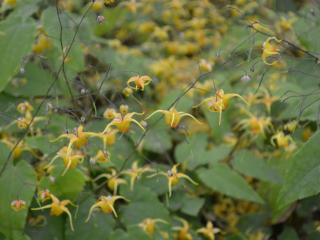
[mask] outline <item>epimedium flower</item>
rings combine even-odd
[[[248,115],[248,118],[243,119],[237,124],[235,128],[238,129],[243,130],[247,130],[247,133],[250,135],[255,136],[260,135],[265,136],[266,129],[267,130],[273,129],[272,128],[273,126],[272,125],[271,118],[262,116],[260,117],[256,116],[251,113],[247,111],[243,112],[247,115]]]
[[[193,107],[197,107],[202,105],[205,104],[205,105],[210,112],[218,112],[219,114],[219,126],[221,123],[222,117],[222,113],[229,105],[229,100],[232,98],[236,97],[240,98],[243,102],[247,103],[245,99],[238,94],[232,93],[225,94],[223,89],[219,89],[218,91],[217,89],[215,96],[210,97],[206,98],[199,104]]]
[[[178,172],[178,170],[177,169],[180,164],[175,164],[173,167],[166,172],[159,172],[154,174],[148,177],[153,177],[157,175],[162,175],[166,177],[168,181],[169,198],[172,194],[172,187],[178,184],[180,179],[183,178],[187,180],[193,184],[196,185],[198,184],[190,178],[190,177],[185,174]]]
[[[70,169],[72,169],[78,166],[78,164],[82,162],[85,156],[81,151],[70,149],[72,150],[68,152],[68,147],[65,146],[60,149],[56,155],[50,162],[47,166],[47,168],[51,166],[55,161],[56,159],[61,158],[63,161],[65,168],[64,172],[61,174],[64,175]]]
[[[67,214],[69,219],[70,225],[71,230],[74,231],[72,216],[69,210],[66,206],[70,204],[71,205],[75,207],[78,207],[69,200],[60,200],[55,196],[52,194],[50,194],[51,201],[53,201],[49,204],[38,208],[33,208],[30,210],[38,210],[49,209],[50,207],[50,214],[53,216],[59,216],[65,213]]]
[[[154,234],[156,229],[156,225],[157,223],[161,223],[168,224],[167,222],[161,219],[146,218],[140,223],[138,225],[145,233],[151,237],[153,237]]]
[[[130,169],[123,171],[123,174],[130,176],[130,186],[131,192],[134,188],[134,185],[137,179],[144,173],[148,172],[152,172],[155,171],[148,167],[138,167],[138,163],[136,160],[132,165]]]
[[[117,129],[109,128],[104,131],[100,133],[96,133],[92,134],[92,137],[96,137],[101,139],[103,143],[103,149],[106,150],[107,148],[107,146],[109,146],[113,145],[116,141],[116,135],[118,132],[118,130]]]
[[[141,76],[137,75],[130,78],[129,79],[127,82],[128,87],[129,87],[137,91],[138,90],[144,91],[145,86],[149,85],[152,81],[152,80],[149,76],[145,75]]]
[[[116,112],[113,119],[112,120],[106,127],[103,132],[104,133],[110,130],[113,126],[117,128],[119,132],[123,133],[127,133],[129,131],[131,124],[131,123],[135,123],[138,126],[144,131],[145,131],[144,127],[135,119],[133,118],[135,114],[136,115],[143,115],[143,113],[131,112],[130,114],[128,111],[128,106],[126,105],[121,105],[120,108],[120,113]]]
[[[117,113],[115,109],[113,108],[107,108],[104,113],[103,115],[104,117],[105,118],[109,120],[115,119],[113,118],[115,117]]]
[[[128,182],[125,179],[121,178],[120,177],[121,174],[118,174],[116,170],[115,169],[111,169],[111,173],[110,174],[106,173],[101,174],[93,180],[96,181],[102,178],[107,178],[107,185],[110,190],[112,190],[114,195],[117,193],[118,187],[118,186],[122,184],[126,184]]]
[[[26,209],[27,205],[26,207],[26,202],[24,200],[18,199],[17,200],[13,200],[10,205],[11,205],[11,207],[14,211],[18,212],[24,209]]]
[[[280,57],[280,50],[279,45],[281,42],[281,40],[280,40],[275,37],[270,37],[263,43],[263,47],[262,58],[263,62],[268,65],[273,65],[278,62],[278,58]],[[270,60],[272,61],[269,61]]]
[[[51,141],[54,142],[60,140],[64,138],[65,138],[69,139],[69,143],[67,149],[67,155],[70,155],[72,150],[72,147],[78,148],[78,149],[86,145],[87,145],[89,136],[90,137],[95,136],[95,133],[91,132],[84,132],[84,128],[83,125],[78,126],[80,127],[74,129],[74,132],[61,134],[59,137]]]
[[[173,227],[173,230],[176,231],[175,235],[175,239],[180,240],[191,240],[193,239],[191,233],[189,232],[190,230],[190,226],[188,222],[184,219],[180,218],[176,218],[182,223],[182,226],[179,226]]]
[[[270,140],[272,145],[275,146],[286,148],[287,148],[292,144],[294,144],[294,142],[291,136],[289,135],[284,134],[284,132],[283,131],[279,131],[273,135]]]
[[[198,233],[202,235],[208,239],[211,240],[215,240],[215,234],[220,232],[220,229],[219,228],[215,228],[212,223],[212,222],[208,221],[210,222],[207,222],[206,227],[203,227],[197,230],[197,234]]]
[[[94,157],[93,156],[90,160],[91,163],[97,163],[95,162],[102,163],[106,163],[110,162],[110,153],[106,151],[99,150]]]
[[[90,219],[93,212],[96,208],[98,208],[103,212],[108,214],[113,213],[116,218],[117,216],[117,214],[114,207],[115,202],[120,199],[127,201],[128,201],[127,199],[122,196],[114,195],[116,196],[100,196],[96,203],[92,205],[89,211],[89,212],[88,216],[86,220],[87,223]]]
[[[158,113],[160,113],[164,114],[166,124],[170,126],[172,128],[177,128],[177,127],[180,123],[183,117],[189,117],[191,118],[197,122],[201,124],[202,123],[198,120],[192,115],[188,113],[182,112],[178,112],[174,106],[167,110],[157,110],[155,111],[146,118],[147,119]]]
[[[269,114],[271,111],[271,107],[273,103],[274,102],[278,100],[279,98],[280,97],[272,96],[271,95],[266,89],[263,89],[264,95],[257,101],[260,103],[264,104]]]

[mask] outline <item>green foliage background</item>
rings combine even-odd
[[[39,239],[44,240],[59,239],[138,239],[207,239],[196,231],[210,221],[221,230],[216,239],[238,240],[243,239],[277,239],[284,240],[307,239],[320,239],[319,226],[320,159],[319,106],[319,44],[320,8],[316,1],[219,0],[209,1],[122,1],[115,7],[93,9],[91,1],[69,0],[64,1],[18,0],[16,5],[9,5],[10,1],[3,1],[1,8],[0,37],[0,169],[0,239]],[[128,104],[130,112],[145,112],[141,120],[155,110],[168,108],[174,103],[179,111],[192,113],[203,122],[201,126],[184,120],[178,129],[172,129],[162,120],[148,120],[148,130],[145,134],[134,126],[128,134],[118,134],[116,143],[108,149],[112,161],[108,163],[94,164],[89,160],[103,147],[94,137],[83,150],[86,156],[82,164],[62,175],[65,167],[61,161],[57,160],[52,171],[46,173],[43,168],[67,142],[50,142],[57,136],[82,124],[87,131],[101,132],[109,122],[102,115],[107,107],[117,108],[122,104]],[[140,166],[149,165],[157,171],[168,171],[176,162],[181,164],[179,169],[196,181],[198,186],[182,181],[174,188],[172,197],[168,197],[167,178],[160,176],[151,178],[146,174],[139,178],[133,191],[126,185],[121,185],[118,194],[126,197],[130,202],[116,202],[118,218],[96,211],[89,222],[85,222],[90,208],[99,196],[113,194],[103,183],[93,181],[99,174],[109,172],[112,167],[118,170],[129,169],[134,161],[138,161]],[[218,125],[218,113],[192,108],[205,97],[215,95],[213,85],[207,93],[197,92],[198,83],[204,83],[209,80],[214,81],[215,87],[247,97],[251,94],[259,96],[257,103],[250,106],[250,112],[259,117],[270,117],[272,125],[265,135],[253,132],[248,128],[240,129],[236,127],[246,116],[237,100],[232,100],[229,107],[222,113],[222,125]],[[32,207],[38,207],[37,191],[47,189],[58,198],[72,200],[78,207],[70,207],[76,231],[71,231],[67,216],[50,216],[49,211],[31,211]],[[294,45],[283,43],[281,51],[282,66],[265,65],[261,59],[262,47],[268,36],[249,27],[252,21],[257,21],[273,31],[274,35]],[[33,114],[46,117],[45,121],[36,123],[32,132],[21,129],[11,123],[21,117],[15,107],[24,100],[30,102],[34,108]],[[128,97],[122,93],[128,79],[138,74],[152,77],[152,84]],[[146,218],[164,219],[169,224],[159,224],[153,237],[148,236],[138,225]],[[280,131],[293,138],[294,149],[272,144],[272,137]],[[187,220],[190,225],[191,238],[178,236],[174,227],[182,226],[177,217]],[[19,138],[26,149],[18,158],[13,159],[11,152]],[[289,20],[293,15],[295,20],[290,30],[276,29],[282,17]],[[35,47],[42,33],[50,44],[39,52],[35,52]],[[205,74],[198,69],[201,58],[212,64],[213,70]],[[263,103],[265,90],[275,98],[269,113]],[[25,200],[26,208],[15,212],[11,207],[12,200]],[[295,131],[286,131],[284,126],[294,120],[298,121]],[[39,215],[44,216],[45,221],[35,224],[31,223]],[[99,23],[96,16],[104,16],[104,21]],[[208,20],[204,26],[200,23],[203,19]]]

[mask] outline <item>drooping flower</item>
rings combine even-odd
[[[197,234],[198,233],[202,235],[208,239],[211,240],[215,240],[215,234],[220,232],[220,229],[218,228],[214,228],[214,227],[211,221],[207,222],[206,227],[203,227],[197,230]]]
[[[99,208],[102,212],[107,213],[113,213],[116,218],[117,216],[117,214],[115,210],[114,205],[117,200],[122,199],[126,201],[128,201],[127,199],[121,196],[100,196],[97,202],[91,206],[86,222],[88,222],[90,219],[93,212],[96,208]]]
[[[55,196],[52,194],[50,194],[51,201],[53,201],[49,204],[38,208],[33,208],[30,210],[40,210],[47,209],[51,208],[50,213],[52,216],[59,216],[65,213],[67,214],[70,222],[70,227],[73,232],[74,230],[73,223],[71,214],[69,210],[66,206],[70,204],[76,207],[78,207],[69,200],[60,200]]]
[[[196,121],[196,122],[200,123],[202,123],[198,120],[192,115],[188,113],[182,112],[178,112],[175,107],[172,107],[168,110],[157,110],[148,116],[146,119],[148,119],[157,113],[163,113],[164,115],[166,124],[170,126],[172,128],[176,128],[180,123],[183,117],[189,117]]]
[[[65,146],[60,149],[56,155],[50,162],[47,166],[47,168],[51,166],[58,158],[61,158],[63,161],[65,168],[64,172],[61,174],[64,175],[70,169],[72,169],[78,166],[78,164],[82,162],[85,156],[81,151],[71,149],[68,153],[68,147]]]
[[[121,174],[118,174],[116,170],[115,169],[111,169],[111,174],[105,173],[99,175],[99,176],[95,178],[95,182],[96,181],[102,178],[107,178],[107,185],[110,190],[112,190],[114,195],[117,193],[118,187],[118,186],[122,184],[126,184],[128,182],[125,179],[121,178],[120,177]]]
[[[188,231],[190,231],[190,227],[189,223],[185,220],[181,218],[177,218],[182,224],[182,226],[179,226],[173,227],[173,230],[176,231],[175,238],[175,239],[180,240],[191,240],[193,239],[191,233]]]
[[[138,90],[144,91],[145,86],[146,86],[152,82],[152,79],[148,76],[145,75],[141,76],[137,75],[130,78],[129,79],[127,82],[128,87],[129,87],[137,91]]]
[[[168,181],[169,198],[172,194],[172,187],[178,184],[180,179],[183,178],[187,180],[193,184],[196,185],[198,184],[190,178],[190,177],[185,174],[178,172],[178,170],[177,169],[180,164],[175,164],[171,169],[166,172],[159,172],[152,175],[149,177],[153,177],[157,175],[162,175],[166,177]]]
[[[263,43],[263,47],[262,58],[263,62],[268,65],[273,65],[277,63],[280,56],[280,49],[279,45],[281,42],[281,40],[280,40],[275,37],[270,37]]]
[[[138,178],[144,173],[148,172],[152,172],[153,170],[151,168],[147,167],[138,167],[138,162],[136,161],[134,162],[133,163],[131,169],[130,169],[123,171],[123,174],[131,176],[130,177],[130,187],[131,191],[133,190],[134,186],[135,183]]]
[[[161,223],[168,224],[167,222],[161,219],[146,218],[138,225],[143,231],[151,237],[153,237],[155,231],[156,225],[157,223]]]
[[[199,104],[193,107],[197,107],[201,105],[205,104],[207,108],[210,112],[219,112],[219,125],[221,124],[222,114],[222,113],[229,105],[229,100],[234,97],[236,97],[240,98],[243,102],[247,103],[245,99],[238,94],[232,93],[225,94],[223,89],[219,89],[218,91],[217,89],[215,96],[209,97],[205,99]]]

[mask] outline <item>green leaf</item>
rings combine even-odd
[[[259,203],[264,203],[263,199],[259,196],[245,180],[237,173],[231,169],[226,164],[222,164],[218,163],[220,164],[216,164],[209,169],[198,169],[197,173],[201,181],[206,185],[213,190],[218,191],[232,197]]]
[[[86,181],[86,177],[83,172],[82,172],[78,169],[73,169],[69,170],[66,174],[62,176],[62,174],[64,170],[64,166],[61,164],[57,166],[56,166],[52,174],[51,178],[49,177],[44,178],[41,182],[40,185],[43,189],[48,188],[53,194],[66,199],[72,199],[70,200],[76,199],[83,189]]]
[[[182,212],[188,215],[193,216],[197,216],[199,212],[205,201],[205,199],[196,197],[186,196],[183,199],[181,211]]]
[[[30,204],[35,190],[36,184],[36,178],[35,173],[32,167],[25,161],[20,160],[15,167],[10,163],[5,170],[0,180],[0,218],[6,221],[0,221],[0,231],[5,235],[7,239],[28,239],[24,235],[23,231],[25,226],[25,222],[27,217],[28,211],[28,207]],[[22,200],[26,202],[26,208],[22,210],[17,212],[12,209],[10,203],[15,200]]]
[[[164,153],[170,149],[171,149],[172,145],[171,139],[167,129],[165,128],[161,128],[157,127],[159,128],[153,128],[152,131],[148,131],[144,139],[143,140],[143,145],[144,149],[152,152],[159,153]]]
[[[126,196],[130,202],[126,205],[121,208],[121,214],[123,221],[127,224],[136,224],[140,222],[146,218],[160,218],[166,220],[169,218],[169,212],[165,207],[158,199],[156,194],[149,189],[145,187],[141,187],[137,185],[132,193],[127,185],[121,189],[121,195]]]
[[[278,207],[280,208],[289,204],[297,200],[301,199],[318,194],[320,191],[319,179],[320,171],[320,159],[319,157],[320,153],[319,149],[320,135],[320,131],[318,131],[308,140],[292,158],[287,161],[288,165],[283,187],[282,187],[278,201]]]
[[[205,149],[208,144],[207,134],[197,134],[192,136],[184,142],[179,144],[175,149],[175,157],[177,162],[182,163],[186,163],[188,170],[192,170],[201,165],[208,164],[214,164],[223,159],[227,156],[230,151],[230,147],[225,145],[216,146],[209,150]]]
[[[232,163],[233,168],[243,174],[249,176],[254,177],[261,180],[277,183],[281,181],[281,179],[277,172],[267,164],[264,160],[259,158],[256,156],[251,152],[246,150],[243,150],[236,153]]]
[[[44,96],[51,84],[54,80],[53,76],[47,71],[41,68],[37,65],[32,63],[30,63],[26,65],[25,70],[25,76],[26,83],[20,84],[9,84],[5,90],[5,92],[9,93],[14,96],[22,96],[26,97],[35,96]],[[50,93],[52,97],[60,93],[59,89],[55,89]]]
[[[287,226],[283,232],[282,232],[278,238],[280,240],[298,240],[300,239],[297,233],[293,228],[288,227]]]
[[[1,74],[0,83],[0,92],[3,90],[15,74],[17,73],[21,66],[22,58],[26,55],[31,51],[33,42],[35,37],[36,26],[34,22],[30,20],[22,23],[20,18],[9,18],[0,24],[0,49],[1,53],[0,64],[0,70]]]

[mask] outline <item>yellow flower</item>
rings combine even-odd
[[[130,189],[133,190],[135,182],[136,182],[137,178],[139,178],[143,173],[148,172],[152,172],[153,170],[151,168],[147,167],[143,167],[139,168],[138,166],[138,162],[136,161],[134,162],[133,163],[131,169],[130,169],[123,171],[123,174],[131,176],[130,177]]]
[[[44,202],[50,199],[51,199],[51,194],[49,190],[47,189],[43,190],[42,190],[38,192],[38,199],[41,201],[39,202]]]
[[[262,58],[263,62],[268,65],[273,65],[277,63],[280,56],[280,50],[279,45],[281,42],[281,40],[280,40],[275,37],[270,37],[263,43],[263,47]],[[271,61],[271,62],[269,61],[270,59]]]
[[[169,197],[171,197],[172,193],[172,187],[178,184],[181,177],[187,180],[196,185],[198,184],[194,181],[188,176],[186,174],[180,173],[177,171],[177,167],[181,164],[175,164],[171,169],[166,172],[162,172],[156,173],[150,176],[151,177],[153,177],[157,175],[162,175],[166,177],[167,177],[168,183]]]
[[[163,113],[165,117],[165,121],[167,125],[168,125],[172,128],[176,128],[179,124],[182,118],[185,117],[189,117],[198,122],[198,123],[202,123],[195,118],[195,117],[188,113],[182,112],[178,112],[175,107],[172,107],[168,110],[157,110],[148,116],[146,119],[148,119],[157,113]]]
[[[151,237],[153,237],[155,230],[156,224],[159,223],[163,223],[168,224],[167,222],[161,219],[158,219],[146,218],[138,225],[143,231]]]
[[[63,160],[65,168],[64,173],[63,171],[62,175],[65,175],[68,170],[77,167],[78,164],[82,162],[85,156],[84,156],[82,152],[78,151],[70,150],[72,151],[68,152],[68,147],[65,146],[60,149],[56,155],[50,162],[46,167],[47,168],[48,168],[53,164],[56,159],[60,158]]]
[[[11,203],[11,208],[15,211],[17,212],[22,210],[25,209],[26,209],[26,202],[23,200],[17,199],[19,200],[13,200]]]
[[[217,90],[215,96],[209,97],[205,99],[199,104],[193,107],[197,107],[203,104],[205,104],[208,110],[212,112],[219,112],[219,125],[221,124],[222,114],[222,113],[229,105],[229,100],[234,97],[236,97],[240,98],[243,102],[247,103],[245,99],[238,94],[232,93],[226,94],[225,95],[224,90],[221,89]]]
[[[132,122],[139,126],[143,131],[145,131],[144,127],[136,120],[132,117],[135,115],[141,115],[144,113],[131,112],[133,113],[122,114],[117,112],[113,120],[108,124],[103,132],[104,133],[110,130],[111,127],[114,126],[122,133],[126,133],[128,132]]]
[[[16,0],[4,0],[4,2],[3,3],[11,7],[15,7],[17,2]]]
[[[126,184],[127,183],[126,180],[123,179],[119,177],[121,175],[117,173],[116,170],[112,169],[111,170],[111,174],[108,174],[104,173],[98,176],[95,180],[96,181],[101,178],[107,178],[107,185],[110,190],[112,190],[114,195],[117,193],[118,187],[118,186],[122,184]]]
[[[38,37],[37,42],[33,45],[32,49],[34,53],[39,54],[41,54],[46,50],[50,48],[51,48],[52,44],[51,41],[47,35],[43,33],[39,33],[41,34]]]
[[[99,150],[95,156],[89,160],[93,163],[97,163],[95,162],[102,163],[106,163],[110,162],[110,153],[106,151]]]
[[[199,66],[200,72],[204,73],[209,72],[213,71],[212,70],[212,64],[206,60],[205,59],[201,59],[199,63]]]
[[[94,136],[95,134],[96,133],[88,132],[83,132],[84,128],[81,124],[78,128],[74,129],[74,132],[72,133],[66,133],[61,135],[57,138],[52,141],[53,142],[57,141],[64,138],[68,138],[69,139],[69,143],[67,149],[67,155],[70,155],[73,146],[77,148],[80,148],[84,146],[88,143],[88,137]]]
[[[65,213],[67,214],[70,222],[70,227],[73,232],[74,230],[71,214],[69,210],[66,206],[70,204],[76,207],[78,207],[69,200],[63,200],[61,201],[56,197],[52,194],[50,194],[51,202],[52,200],[51,204],[46,205],[38,208],[33,208],[30,210],[39,210],[51,208],[50,213],[53,216],[59,216]]]
[[[113,118],[115,117],[117,113],[115,109],[113,108],[107,108],[104,113],[103,115],[104,117],[105,118],[109,120],[115,119]]]
[[[255,116],[251,113],[247,111],[245,112],[249,117],[249,118],[241,120],[237,125],[236,128],[238,128],[241,130],[248,130],[250,135],[255,136],[259,135],[260,134],[264,136],[265,136],[265,130],[271,129],[272,127],[271,119],[268,117],[259,117]]]
[[[94,137],[97,137],[101,139],[102,139],[103,143],[103,147],[106,152],[107,146],[113,145],[116,141],[116,135],[118,131],[117,129],[113,129],[109,128],[110,129],[107,129],[103,132],[99,133],[95,133],[91,135]]]
[[[22,103],[21,103],[17,105],[17,111],[22,114],[25,114],[26,118],[32,118],[32,114],[30,113],[34,110],[33,109],[32,105],[28,102],[27,101]]]
[[[145,75],[141,76],[137,75],[130,78],[129,79],[127,82],[128,87],[129,87],[137,91],[138,90],[144,91],[145,86],[146,86],[151,83],[152,79],[148,76]]]
[[[189,231],[190,227],[187,221],[183,219],[179,218],[178,219],[182,224],[182,226],[176,227],[175,227],[172,229],[178,232],[175,235],[175,239],[178,240],[191,240],[193,239],[192,236]]]
[[[93,212],[96,208],[100,208],[102,212],[107,213],[113,213],[116,218],[117,216],[117,214],[114,207],[114,204],[117,200],[122,199],[126,201],[128,201],[127,199],[121,196],[100,196],[100,197],[96,203],[92,205],[89,211],[88,217],[87,217],[86,221],[87,223],[90,219]]]
[[[197,233],[199,233],[203,235],[205,237],[210,240],[215,240],[215,234],[221,231],[220,230],[219,228],[214,228],[212,222],[207,222],[207,223],[206,227],[203,227],[197,230]]]
[[[96,12],[100,12],[103,8],[104,4],[103,0],[95,0],[92,4],[91,9],[92,7],[92,10]]]
[[[4,136],[0,141],[1,142],[3,142],[11,151],[13,150],[12,154],[13,158],[14,159],[15,159],[19,158],[24,151],[28,151],[35,155],[35,153],[33,149],[32,149],[28,146],[22,141],[16,146],[17,140],[8,136]],[[14,150],[12,149],[15,148]]]
[[[284,132],[280,131],[278,133],[274,134],[271,138],[271,143],[274,147],[275,146],[286,148],[290,146],[289,145],[293,143],[293,140],[291,136],[289,135],[285,135]]]
[[[269,114],[271,111],[271,107],[273,103],[274,102],[278,100],[279,98],[275,96],[271,96],[269,92],[265,89],[263,90],[264,92],[264,96],[262,96],[262,98],[257,101],[261,103],[263,103],[266,107]]]

